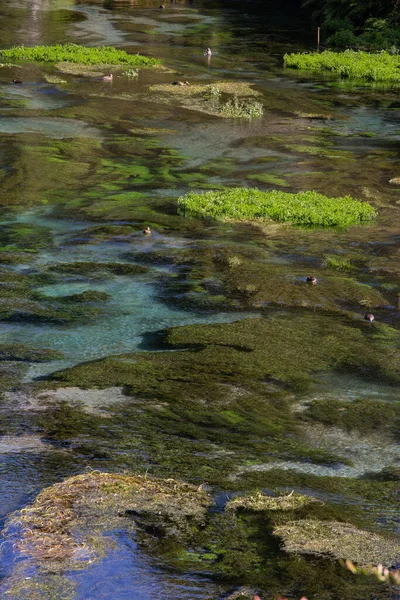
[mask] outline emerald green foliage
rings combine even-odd
[[[36,46],[32,47],[18,46],[0,51],[0,57],[4,60],[37,62],[67,62],[78,63],[88,65],[125,65],[134,68],[148,68],[160,64],[160,60],[139,55],[131,55],[124,51],[110,46],[96,47],[86,47],[75,44],[58,44],[51,46]]]
[[[253,220],[271,219],[280,222],[289,222],[297,225],[346,226],[374,219],[376,215],[375,209],[367,203],[355,200],[349,196],[338,198],[330,198],[314,191],[302,192],[295,194],[274,190],[264,192],[253,188],[235,188],[222,191],[211,191],[200,194],[192,192],[178,199],[178,206],[184,214],[220,219]]]
[[[285,66],[289,68],[294,68],[303,71],[323,72],[326,71],[345,78],[362,79],[371,82],[385,82],[398,85],[400,82],[400,55],[393,55],[384,51],[377,53],[371,53],[360,51],[347,50],[343,52],[326,51],[319,53],[316,52],[307,54],[300,53],[292,54],[285,54],[284,59]]]
[[[346,47],[376,49],[389,49],[396,52],[400,42],[400,20],[397,0],[370,0],[366,1],[360,0],[303,0],[303,7],[311,9],[314,19],[321,27],[323,43],[340,48]]]

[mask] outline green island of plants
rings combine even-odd
[[[57,44],[49,46],[36,46],[32,47],[18,46],[7,49],[1,50],[0,55],[3,60],[25,61],[32,62],[46,62],[51,63],[64,62],[77,63],[87,65],[122,65],[137,68],[149,68],[160,64],[162,62],[157,59],[147,57],[137,54],[131,55],[124,51],[110,46],[96,47],[86,47],[75,44]]]
[[[341,77],[355,79],[362,79],[371,82],[383,82],[395,84],[400,84],[400,55],[391,54],[385,51],[374,53],[359,51],[348,50],[341,52],[334,52],[329,50],[319,53],[315,52],[306,54],[300,53],[285,54],[284,59],[284,66],[304,71],[327,71],[335,74]]]
[[[349,196],[330,198],[314,191],[310,191],[295,193],[289,193],[276,190],[266,191],[261,191],[255,188],[233,188],[220,191],[210,191],[203,193],[191,192],[178,199],[178,206],[182,213],[195,216],[210,217],[217,219],[252,220],[270,220],[308,226],[314,225],[325,226],[347,226],[371,220],[376,217],[376,211],[370,204],[353,199]]]

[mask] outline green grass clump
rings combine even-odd
[[[368,203],[355,200],[349,196],[334,198],[327,197],[314,191],[300,192],[296,194],[274,190],[270,191],[263,191],[253,188],[234,188],[221,191],[211,191],[199,194],[192,192],[178,199],[178,204],[183,213],[205,217],[211,217],[216,219],[255,220],[262,220],[269,219],[280,222],[288,222],[299,225],[346,226],[370,220],[376,217],[376,210]]]
[[[335,256],[327,255],[323,262],[322,266],[326,268],[330,268],[340,270],[353,270],[354,268],[350,260],[339,256]]]
[[[400,56],[391,54],[387,52],[371,53],[359,51],[346,50],[342,52],[325,51],[321,53],[314,53],[304,54],[300,53],[286,54],[284,57],[285,66],[305,71],[329,71],[341,77],[359,79],[363,79],[372,82],[387,82],[396,84],[400,84]]]
[[[264,114],[264,108],[262,103],[256,101],[245,99],[241,100],[235,95],[234,97],[223,104],[220,110],[221,116],[228,118],[245,118],[250,119],[260,117]]]
[[[68,44],[62,45],[59,44],[50,46],[36,46],[32,47],[18,46],[8,49],[2,50],[0,53],[1,58],[16,61],[45,62],[55,63],[58,62],[66,62],[77,63],[87,65],[99,65],[103,64],[112,65],[126,65],[135,68],[142,68],[151,67],[160,64],[159,59],[149,58],[138,54],[131,55],[124,51],[110,46],[96,47],[86,47],[75,44]]]

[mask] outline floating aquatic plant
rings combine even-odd
[[[264,112],[264,108],[262,103],[256,101],[248,100],[240,100],[235,94],[234,97],[223,104],[220,110],[220,115],[225,117],[232,118],[245,118],[250,119],[262,116]]]
[[[321,53],[316,52],[307,54],[301,53],[285,54],[284,59],[284,66],[305,71],[327,71],[346,78],[363,79],[372,82],[384,82],[400,84],[400,56],[391,54],[387,52],[371,53],[359,51],[346,50],[342,52],[325,51]]]
[[[370,221],[376,217],[376,210],[368,203],[358,201],[349,196],[330,198],[315,191],[300,192],[296,194],[283,192],[278,190],[262,191],[255,188],[232,188],[221,191],[211,191],[203,193],[192,192],[178,199],[178,205],[184,214],[188,214],[218,219],[251,220],[262,220],[269,219],[280,222],[288,222],[299,225],[347,226],[366,221]]]
[[[50,46],[36,46],[32,47],[18,46],[0,51],[1,58],[19,61],[44,62],[69,62],[90,65],[98,65],[102,64],[113,65],[128,65],[134,68],[146,68],[161,64],[158,59],[150,58],[137,54],[133,55],[110,46],[94,47],[86,47],[75,44],[58,44]]]

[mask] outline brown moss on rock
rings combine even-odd
[[[387,539],[374,533],[359,529],[350,524],[332,521],[304,520],[291,522],[275,527],[273,533],[283,539],[286,552],[305,554],[311,554],[330,557],[338,559],[342,558],[351,560],[361,565],[381,563],[390,567],[400,559],[400,546],[391,539]]]
[[[304,507],[310,504],[319,501],[313,497],[293,492],[287,495],[279,496],[271,496],[263,494],[259,492],[259,491],[250,496],[239,496],[229,501],[226,505],[225,510],[230,511],[235,511],[239,509],[252,512],[267,511],[293,511]]]
[[[66,569],[82,569],[103,556],[111,541],[103,535],[114,528],[123,527],[140,531],[146,537],[146,529],[150,527],[159,536],[185,539],[203,523],[206,511],[211,502],[209,496],[203,489],[171,479],[165,480],[138,475],[125,475],[95,472],[77,475],[43,490],[32,504],[11,516],[6,527],[6,534],[11,537],[14,526],[19,528],[19,535],[14,545],[21,555],[31,560],[41,569],[59,574]]]

